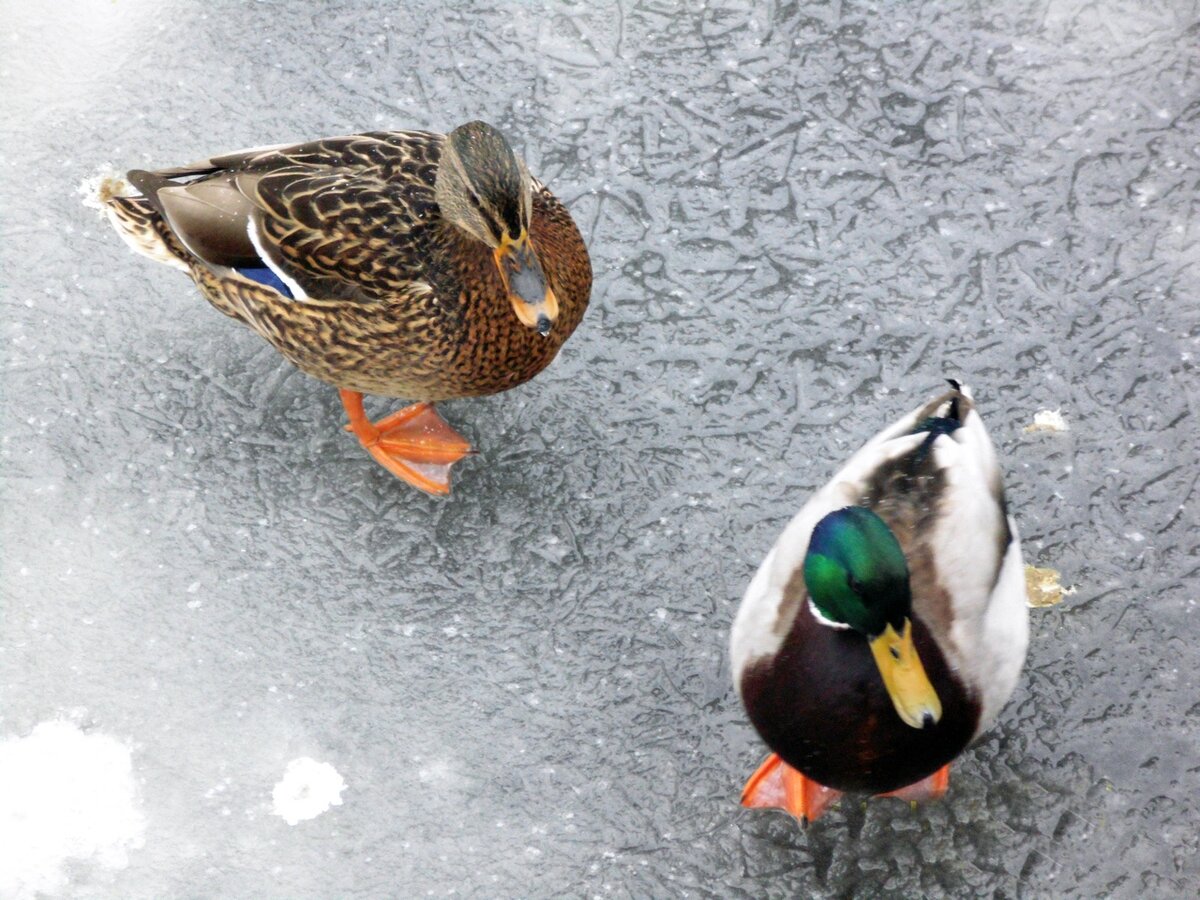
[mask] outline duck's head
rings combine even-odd
[[[501,133],[487,123],[476,121],[458,127],[447,135],[436,178],[435,193],[442,215],[468,234],[493,249],[494,259],[514,311],[521,323],[543,335],[549,334],[558,315],[557,299],[545,276],[529,234],[532,199],[531,179],[524,162],[517,157]]]
[[[943,708],[917,653],[912,636],[912,602],[907,563],[895,535],[879,516],[863,507],[847,507],[827,514],[813,530],[802,570],[811,603],[820,621],[832,627],[850,628],[862,635],[868,642],[885,687],[900,718],[911,727],[919,729],[932,726],[940,720]]]

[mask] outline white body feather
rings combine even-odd
[[[933,635],[950,666],[982,705],[977,734],[990,725],[1014,689],[1024,660],[1028,641],[1028,618],[1023,565],[1015,523],[1007,518],[1011,539],[1003,560],[997,559],[1005,514],[998,501],[1000,478],[995,452],[978,413],[972,407],[958,430],[934,438],[932,456],[946,478],[945,493],[933,533],[924,535],[932,547],[934,567],[951,600],[953,624],[948,635]],[[911,434],[927,404],[922,405],[873,437],[804,506],[783,531],[754,576],[742,600],[731,632],[731,658],[735,684],[740,686],[742,672],[751,661],[777,654],[786,636],[774,630],[786,586],[803,562],[813,528],[828,513],[860,502],[872,475],[881,465],[913,450],[929,436],[925,433]],[[922,598],[914,596],[914,613],[921,618]]]

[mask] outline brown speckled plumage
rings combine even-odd
[[[445,136],[427,132],[376,132],[234,154],[155,173],[131,172],[130,180],[143,196],[107,196],[110,218],[131,244],[159,261],[180,261],[215,308],[249,325],[303,371],[340,389],[429,401],[492,394],[526,382],[548,365],[583,317],[591,289],[591,268],[583,241],[564,205],[535,180],[529,234],[559,305],[558,319],[546,337],[521,324],[513,311],[490,249],[441,216],[433,191]],[[198,225],[177,236],[157,196],[159,189],[181,184],[214,192],[223,206],[214,213],[195,203]],[[235,271],[234,267],[262,265],[257,249],[265,252],[308,296],[292,299]],[[257,228],[258,249],[244,233],[248,220]]]

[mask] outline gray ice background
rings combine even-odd
[[[0,300],[3,304],[0,737],[64,715],[130,743],[147,836],[123,870],[75,864],[69,897],[678,896],[1195,896],[1200,878],[1200,543],[1197,530],[1196,359],[1200,337],[1200,15],[1195,2],[1028,0],[1013,3],[501,2],[305,4],[115,0],[30,5],[7,0],[0,26]],[[511,394],[442,407],[482,453],[458,467],[452,499],[432,500],[391,479],[344,434],[336,391],[295,372],[257,337],[209,308],[182,274],[133,255],[75,192],[99,165],[158,167],[247,146],[378,128],[448,128],[477,116],[496,124],[572,211],[593,254],[592,310],[553,368]],[[1056,567],[1079,593],[1033,616],[1030,657],[1019,689],[995,727],[956,765],[946,800],[914,810],[897,801],[848,802],[806,831],[781,813],[740,811],[739,788],[764,753],[730,686],[725,640],[742,589],[786,520],[849,453],[884,423],[939,389],[946,373],[970,382],[1001,455],[1028,562]],[[287,761],[303,755],[332,763],[348,782],[342,806],[292,827],[266,808]],[[1062,436],[1022,431],[1039,408],[1062,409],[1072,429]]]

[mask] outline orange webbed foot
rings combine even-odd
[[[435,495],[450,494],[450,469],[454,463],[473,452],[468,442],[442,419],[431,403],[415,403],[374,422],[369,421],[363,409],[362,394],[342,389],[340,395],[350,421],[346,429],[354,433],[373,458],[393,474],[419,489]]]
[[[789,766],[776,754],[772,753],[745,784],[740,803],[747,808],[778,808],[786,811],[803,822],[814,822],[840,797],[842,792],[824,786]]]
[[[912,784],[877,796],[884,797],[894,797],[914,803],[923,802],[940,799],[947,792],[949,783],[949,765],[947,764],[928,777]]]

